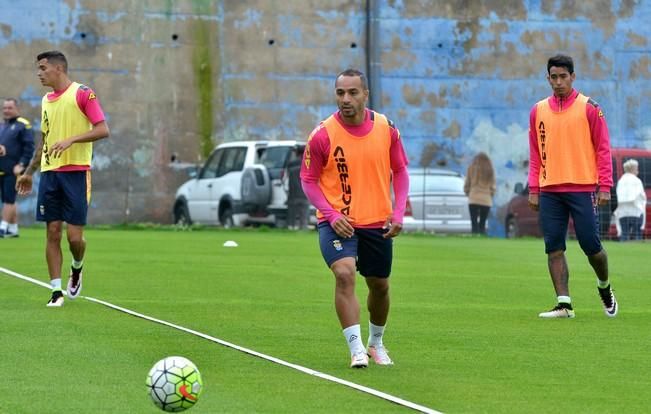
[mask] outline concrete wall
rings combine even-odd
[[[93,204],[89,218],[92,223],[144,221],[169,222],[174,190],[186,176],[168,165],[171,154],[176,153],[181,161],[198,161],[220,141],[253,138],[304,138],[318,121],[334,111],[332,88],[334,74],[347,67],[366,68],[366,2],[362,0],[242,0],[196,1],[130,0],[109,1],[87,0],[0,0],[0,96],[16,96],[23,100],[23,113],[38,124],[40,98],[45,91],[35,77],[34,58],[40,51],[59,48],[69,57],[71,78],[94,87],[106,111],[113,137],[95,146]],[[381,105],[377,109],[385,113],[400,127],[412,165],[444,165],[462,172],[477,150],[490,153],[500,182],[496,202],[501,206],[510,198],[515,181],[523,181],[526,173],[528,113],[532,104],[550,93],[544,77],[547,57],[560,51],[574,55],[577,74],[576,87],[602,104],[607,117],[614,146],[651,147],[651,123],[645,115],[651,110],[650,69],[651,1],[603,0],[580,2],[569,0],[380,0]],[[19,204],[26,221],[33,215],[33,197]],[[499,234],[497,219],[492,220],[493,233]]]

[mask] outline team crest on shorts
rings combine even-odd
[[[333,240],[333,246],[335,249],[335,250],[339,251],[343,250],[343,247],[340,240]]]
[[[40,205],[39,207],[39,211],[41,215],[44,215],[45,213],[45,209],[44,205]]]

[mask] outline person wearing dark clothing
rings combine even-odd
[[[300,176],[301,166],[304,148],[297,147],[295,153],[287,166],[288,186],[288,225],[289,229],[294,229],[298,230],[307,228],[309,207],[309,202],[302,189]]]
[[[0,238],[7,238],[18,237],[18,215],[16,205],[16,176],[22,174],[34,154],[34,143],[32,126],[28,120],[19,116],[18,103],[13,97],[4,100],[2,109],[4,121],[0,126],[0,200],[3,204],[2,211],[2,218],[0,222]]]

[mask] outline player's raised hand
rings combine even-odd
[[[53,144],[49,149],[49,155],[54,158],[59,158],[64,151],[70,147],[73,143],[70,139],[66,139]]]

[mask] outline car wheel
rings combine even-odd
[[[506,238],[515,238],[519,236],[519,232],[517,223],[514,217],[509,217],[506,222],[505,228]]]
[[[229,229],[233,227],[234,227],[233,212],[231,208],[225,208],[219,218],[220,224],[225,228]]]
[[[185,202],[180,202],[175,205],[174,211],[174,222],[177,226],[181,226],[183,227],[191,225],[192,223],[188,209],[188,208]]]

